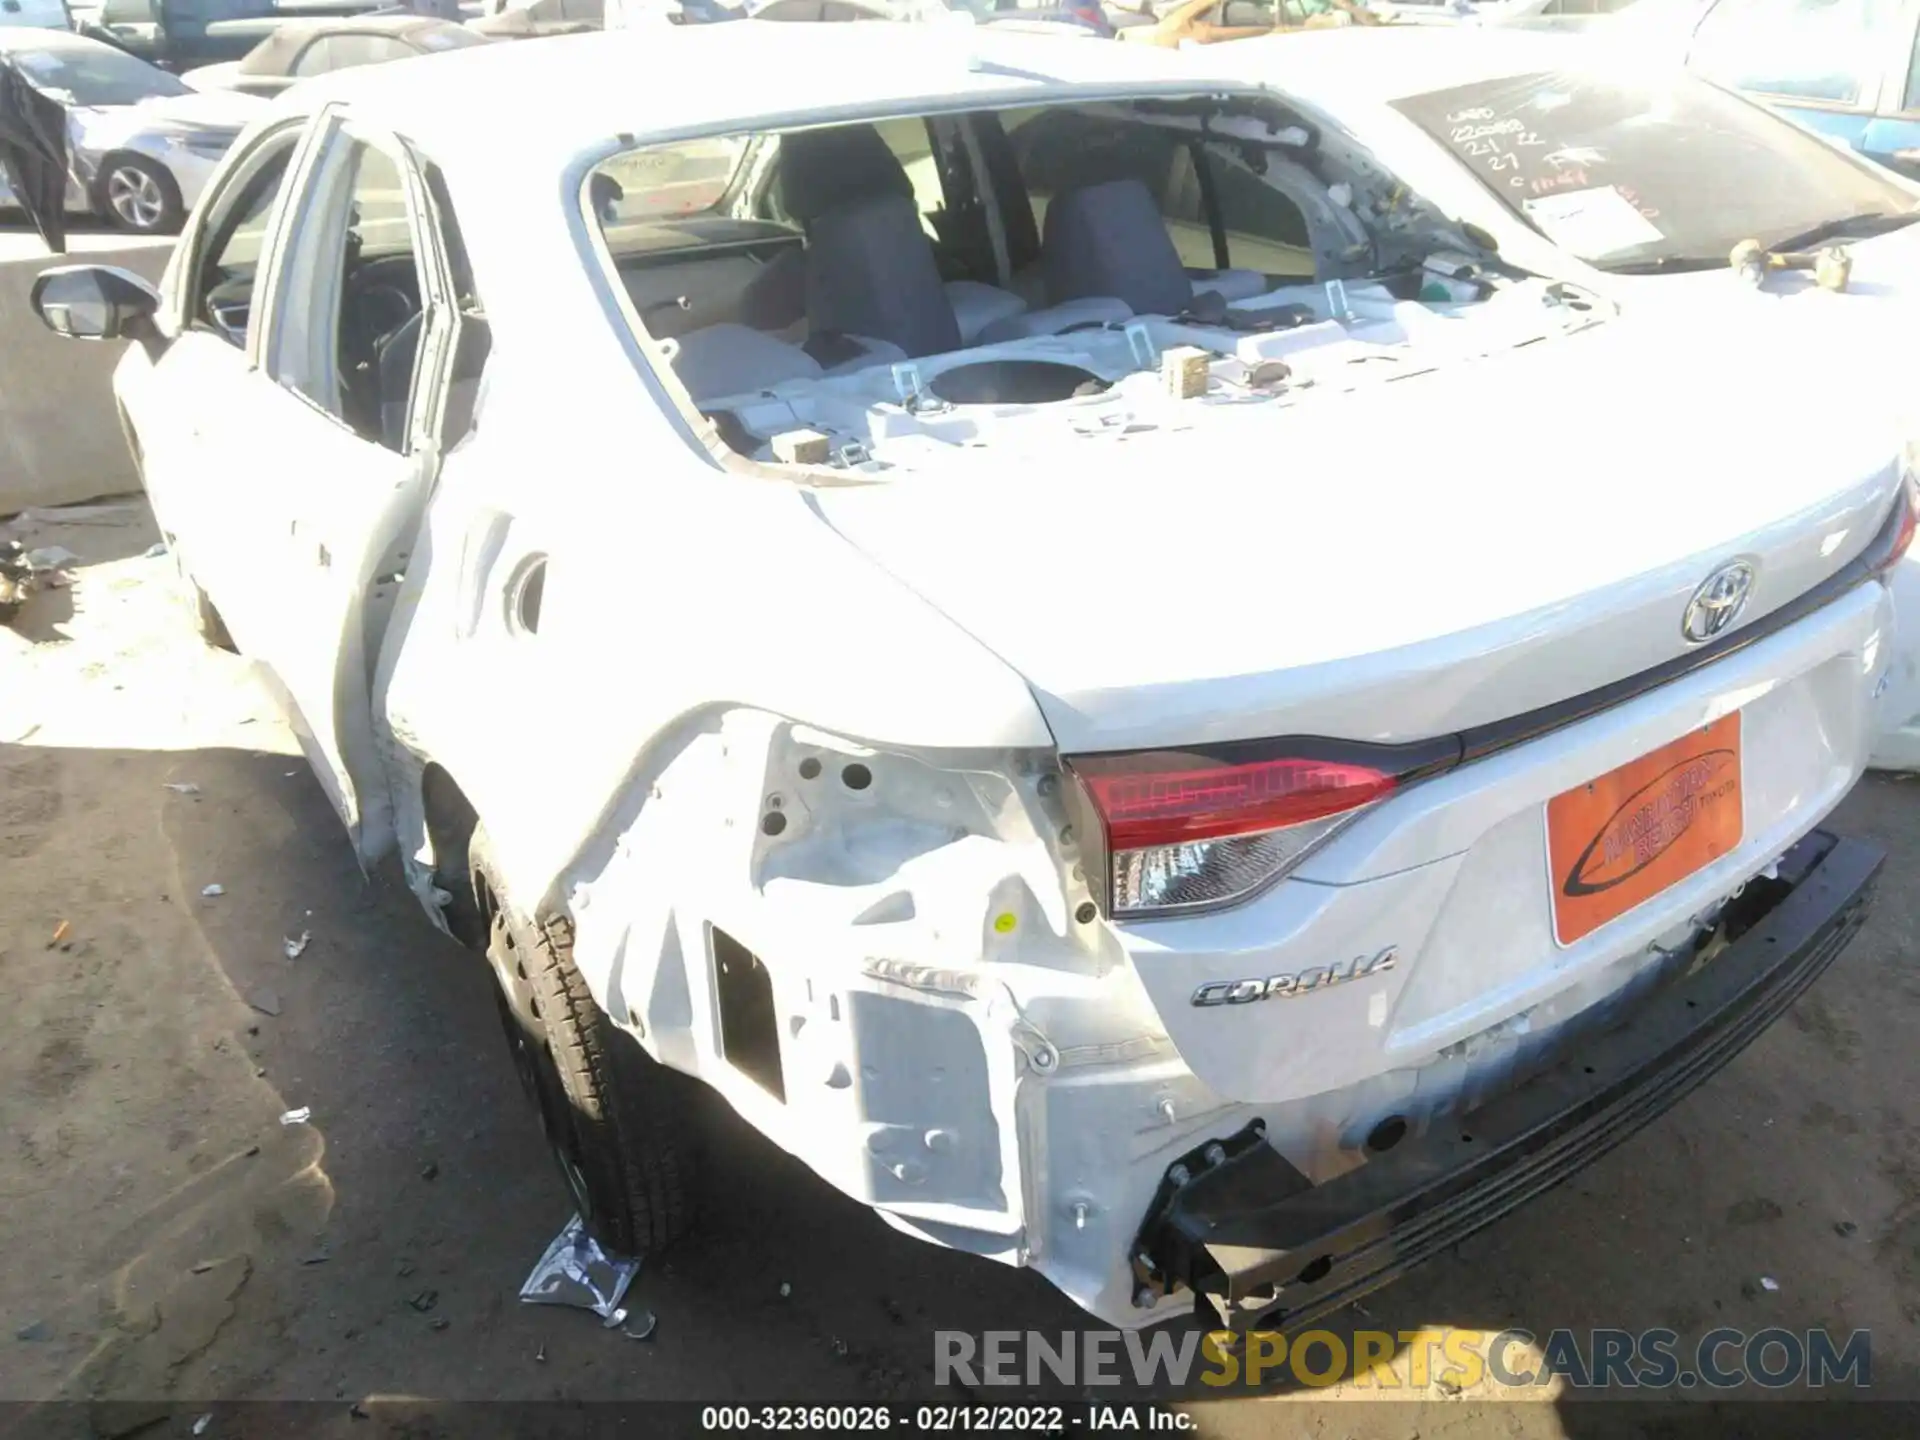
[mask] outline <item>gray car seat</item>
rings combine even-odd
[[[417,312],[377,343],[375,358],[375,368],[380,407],[381,442],[392,451],[403,452],[406,447],[408,413],[415,366],[425,312]]]
[[[877,131],[871,125],[851,125],[796,133],[783,138],[778,171],[781,205],[806,231],[806,305],[810,353],[832,365],[838,348],[863,337],[890,342],[911,356],[925,356],[962,348],[960,328],[921,224],[909,177]]]
[[[1049,298],[1054,304],[1091,297],[1117,297],[1139,314],[1170,316],[1186,312],[1194,301],[1194,288],[1149,190],[1139,179],[1120,178],[1066,191],[1055,196],[1046,210],[1041,258]]]
[[[971,119],[1003,226],[1007,255],[1016,288],[1026,292],[1041,269],[1043,250],[1019,153],[997,116],[987,113]],[[1138,175],[1136,168],[1143,160],[1139,147],[1131,143],[1128,130],[1084,117],[1076,117],[1089,128],[1075,136],[1084,143],[1073,146],[1073,183],[1058,183],[1052,175],[1042,176],[1046,188],[1063,190]],[[1194,293],[1214,292],[1230,303],[1266,293],[1272,287],[1265,275],[1250,269],[1185,268]],[[1075,118],[1063,113],[1053,123],[1075,124]]]

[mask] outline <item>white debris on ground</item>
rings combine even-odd
[[[0,691],[0,742],[63,748],[179,751],[213,747],[298,756],[299,745],[249,660],[196,642],[187,605],[178,602],[178,574],[172,555],[149,553],[159,536],[143,498],[25,512],[0,520],[0,546],[17,541],[24,558],[68,557],[57,570],[32,575],[30,592],[0,627],[0,657],[9,681]]]
[[[288,960],[298,959],[307,947],[311,939],[311,930],[303,930],[298,936],[286,938],[283,942],[283,952]]]

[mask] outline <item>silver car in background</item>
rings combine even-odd
[[[92,213],[123,230],[145,234],[174,234],[228,147],[266,102],[239,93],[196,93],[178,78],[111,46],[66,31],[0,28],[0,61],[12,65],[37,91],[63,106],[67,123],[69,178],[66,207],[70,213]],[[17,201],[0,173],[0,209],[17,209]]]
[[[386,63],[487,43],[487,37],[453,21],[408,12],[325,19],[281,25],[240,60],[201,66],[184,72],[182,78],[194,91],[233,92],[270,98],[303,79],[368,64]]]

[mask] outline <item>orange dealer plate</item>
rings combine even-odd
[[[1561,946],[1569,945],[1736,848],[1743,836],[1743,814],[1740,715],[1736,712],[1549,801],[1546,814],[1555,938]]]

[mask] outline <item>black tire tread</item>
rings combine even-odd
[[[621,1033],[595,1000],[572,959],[573,927],[566,917],[548,917],[527,923],[517,920],[498,882],[484,825],[475,827],[468,846],[475,901],[492,920],[487,929],[488,950],[500,945],[503,930],[513,934],[540,1006],[541,1019],[582,1146],[581,1166],[598,1212],[589,1226],[600,1243],[624,1255],[665,1250],[689,1230],[695,1218],[694,1153],[687,1111],[693,1081],[653,1060],[634,1039]]]
[[[616,1183],[621,1203],[607,1207],[600,1218],[603,1242],[631,1254],[665,1249],[686,1232],[691,1219],[681,1126],[676,1121],[676,1099],[666,1082],[669,1074],[630,1038],[621,1035],[592,996],[571,958],[572,926],[564,917],[553,917],[539,924],[535,953],[540,974],[535,978],[556,1060],[596,1169]]]

